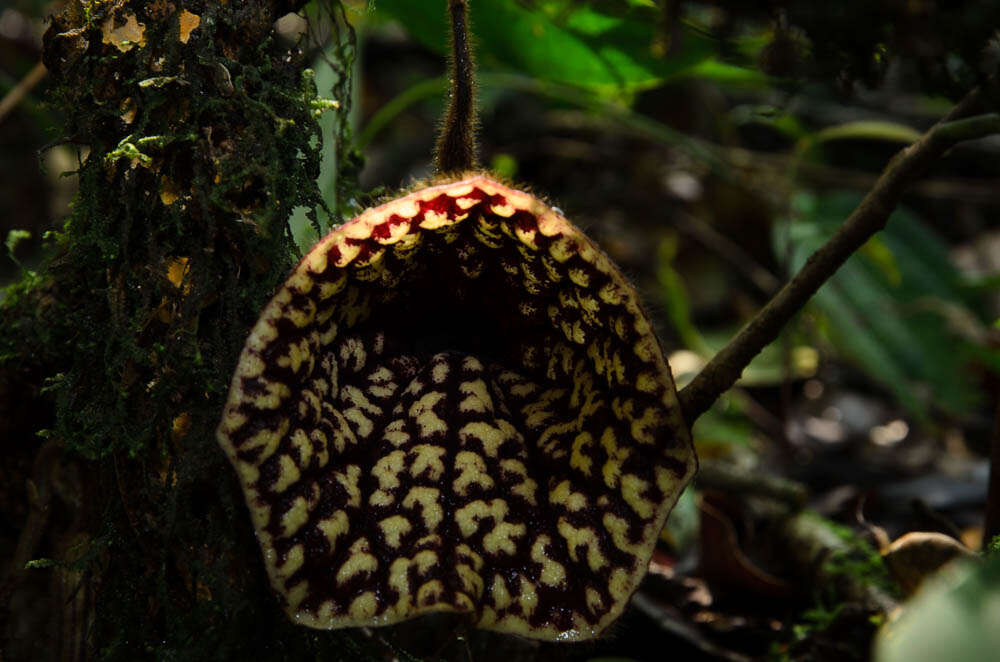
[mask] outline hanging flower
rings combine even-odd
[[[384,625],[435,611],[470,612],[478,627],[543,639],[584,639],[597,635],[619,616],[643,575],[660,530],[697,464],[665,357],[634,291],[606,255],[558,212],[532,196],[479,174],[458,176],[367,211],[322,239],[303,259],[264,310],[242,350],[217,436],[239,476],[273,587],[291,618],[317,628]]]

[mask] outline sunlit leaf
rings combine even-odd
[[[714,44],[706,36],[687,28],[683,29],[679,45],[668,52],[658,31],[660,22],[659,10],[636,1],[617,12],[567,1],[543,3],[530,7],[513,0],[478,0],[469,4],[479,66],[485,69],[519,71],[544,80],[584,87],[607,93],[631,91],[651,87],[705,60],[714,53]],[[410,0],[379,0],[376,6],[380,17],[396,19],[418,40],[436,52],[445,52],[449,43],[446,28],[446,13]]]

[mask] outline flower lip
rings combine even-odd
[[[636,295],[609,259],[565,218],[535,198],[480,174],[422,189],[364,213],[325,237],[306,255],[261,314],[240,357],[217,438],[240,477],[274,589],[296,622],[321,628],[387,624],[432,611],[472,612],[480,627],[545,639],[589,638],[604,630],[620,613],[641,578],[662,523],[694,470],[695,458],[666,361]]]

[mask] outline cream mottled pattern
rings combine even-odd
[[[426,188],[367,212],[328,235],[306,256],[264,310],[247,341],[235,372],[217,438],[239,476],[272,585],[289,615],[301,624],[317,628],[385,625],[432,611],[468,612],[479,627],[543,639],[571,640],[595,637],[619,616],[643,575],[660,528],[695,469],[696,460],[666,361],[634,292],[609,259],[561,215],[532,196],[476,174],[459,181]]]

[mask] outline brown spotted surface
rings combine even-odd
[[[388,624],[433,611],[468,612],[478,627],[543,639],[583,639],[596,636],[619,616],[644,573],[660,528],[695,468],[696,460],[665,358],[633,291],[609,259],[563,216],[530,195],[477,175],[421,190],[366,212],[328,235],[312,249],[265,308],[240,357],[217,436],[240,478],[272,584],[289,615],[304,626],[324,628]]]

